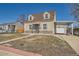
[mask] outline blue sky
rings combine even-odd
[[[70,13],[70,8],[69,4],[60,4],[48,3],[50,4],[45,3],[41,4],[43,3],[38,4],[37,2],[37,4],[33,3],[29,3],[28,5],[28,3],[24,4],[18,3],[14,4],[10,4],[6,3],[8,4],[0,4],[0,23],[5,23],[12,22],[16,21],[19,16],[19,15],[23,14],[27,14],[25,15],[30,14],[39,13],[47,11],[54,10],[56,11],[57,20],[59,21],[68,20],[73,20],[73,18]]]

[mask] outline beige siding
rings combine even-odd
[[[25,23],[24,26],[24,31],[26,32],[27,31],[31,31],[29,28],[30,23],[31,25],[34,24],[40,24],[40,28],[39,31],[49,31],[53,32],[54,30],[53,31],[54,27],[54,22],[53,21],[51,22],[39,22],[29,23]],[[47,24],[47,29],[43,29],[43,24]]]
[[[24,27],[24,31],[27,32],[25,31],[30,31],[29,28],[29,23],[26,24],[25,22]]]
[[[41,27],[40,31],[52,31],[53,29],[53,22],[42,22],[40,23]],[[43,24],[47,24],[47,29],[43,29]]]

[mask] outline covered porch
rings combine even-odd
[[[33,32],[35,33],[39,33],[40,25],[41,24],[33,24],[32,27]]]

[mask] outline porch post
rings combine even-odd
[[[72,25],[72,36],[73,34],[73,23]]]

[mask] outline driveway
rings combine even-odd
[[[78,55],[79,55],[79,37],[78,36],[66,35],[54,35],[56,36],[63,40],[66,40],[64,41],[68,42],[69,45],[75,50]]]

